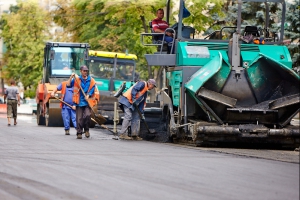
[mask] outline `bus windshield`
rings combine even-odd
[[[115,77],[114,75],[114,58],[101,58],[97,57],[97,58],[90,57],[89,70],[90,68],[90,75],[94,78],[101,78],[108,79],[113,78],[119,80],[131,81],[132,80],[137,80],[139,75],[138,74],[135,70],[135,60],[117,59],[115,74]]]

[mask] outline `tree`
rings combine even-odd
[[[142,0],[130,1],[117,1],[112,2],[108,0],[88,0],[84,1],[80,0],[70,1],[58,0],[56,5],[57,9],[52,13],[54,21],[59,25],[62,26],[69,35],[69,40],[73,42],[87,42],[91,45],[91,49],[96,50],[122,52],[126,51],[137,55],[139,59],[137,66],[139,72],[141,72],[141,77],[145,79],[148,75],[146,66],[146,62],[143,54],[155,52],[155,48],[151,48],[143,46],[140,41],[140,34],[143,32],[149,32],[148,26],[148,22],[154,18],[156,9],[164,6],[165,2],[164,0],[147,1]]]
[[[224,17],[225,16],[223,12],[222,13],[222,9],[224,2],[223,0],[208,0],[210,1],[204,0],[188,0],[184,3],[192,15],[187,18],[183,19],[184,24],[189,24],[193,26],[196,30],[196,34],[202,34],[202,32],[206,32],[208,27],[209,27],[215,24],[218,20],[219,19]]]
[[[300,72],[300,20],[299,22],[300,14],[300,2],[295,0],[290,4],[286,4],[288,5],[286,18],[285,35],[287,38],[291,39],[291,43],[288,47],[290,53],[292,58],[293,63],[293,67],[296,71]]]
[[[87,1],[77,0],[58,0],[55,4],[56,8],[55,10],[51,12],[53,20],[59,26],[63,27],[64,31],[56,40],[65,42],[69,41],[70,42],[86,42],[93,46],[94,41],[100,33],[100,31],[103,27],[105,13],[100,13],[104,6],[104,1],[86,0]]]
[[[280,11],[277,4],[269,3],[270,25],[269,27],[265,27],[265,15],[266,7],[264,3],[260,2],[244,2],[242,5],[242,27],[249,26],[256,26],[261,29],[268,28],[272,32],[278,32],[278,27],[275,21],[278,20],[278,12]],[[209,27],[205,33],[208,34],[220,29],[225,26],[231,26],[233,27],[237,25],[237,17],[238,6],[237,1],[227,0],[224,4],[221,13],[224,15],[214,14],[211,15],[215,21],[212,26]],[[236,29],[227,29],[229,35]],[[272,24],[276,24],[276,26],[272,26]]]
[[[47,13],[41,10],[37,3],[30,1],[26,2],[19,2],[13,11],[12,9],[10,14],[3,14],[2,31],[1,35],[7,48],[7,51],[4,55],[4,65],[7,66],[3,69],[5,78],[7,80],[12,78],[23,83],[25,89],[35,88],[42,76],[43,54],[44,43],[49,35],[48,30],[49,26],[47,26]]]

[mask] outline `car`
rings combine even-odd
[[[27,98],[29,99],[25,99],[25,104],[29,104],[32,109],[32,113],[35,114],[37,113],[37,104],[35,99],[31,99]]]
[[[0,104],[4,104],[4,97],[0,97]]]

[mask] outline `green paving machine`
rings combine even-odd
[[[299,94],[300,77],[292,69],[292,61],[288,49],[283,44],[286,5],[284,0],[241,0],[233,1],[238,4],[236,26],[226,26],[203,39],[192,38],[195,31],[192,27],[187,27],[182,23],[184,6],[184,1],[180,0],[179,5],[178,24],[172,30],[177,37],[173,45],[175,49],[174,55],[162,52],[163,43],[159,41],[151,44],[146,44],[144,37],[150,36],[155,37],[150,33],[140,34],[143,45],[158,45],[159,53],[145,55],[149,66],[160,66],[164,68],[164,86],[161,90],[156,100],[160,102],[161,121],[163,121],[168,137],[174,141],[181,140],[190,141],[199,146],[229,143],[254,143],[278,145],[285,147],[299,147],[300,141],[299,125],[292,125],[291,121],[299,112],[299,105],[300,101]],[[242,4],[246,3],[259,2],[265,4],[265,23],[261,29],[255,26],[245,26],[242,22]],[[280,4],[281,12],[280,32],[276,34],[269,32],[270,26],[270,4]],[[225,39],[225,30],[233,30],[229,38]],[[170,4],[168,0],[167,11]]]

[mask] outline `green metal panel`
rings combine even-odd
[[[196,57],[193,58],[189,57],[186,48],[187,45],[188,47],[188,44],[193,44],[193,46],[197,46],[197,43],[193,42],[194,43],[188,42],[178,42],[178,54],[176,62],[177,62],[177,66],[202,66],[206,64],[206,63],[210,61],[210,58],[206,58]]]
[[[292,69],[292,60],[289,52],[286,46],[268,45],[259,45],[260,52],[268,57],[272,58],[274,60],[283,64],[287,67],[291,69]]]
[[[214,58],[200,69],[194,74],[193,75],[189,81],[185,84],[185,88],[193,93],[195,93],[199,90],[201,86],[203,86],[205,82],[206,82],[220,70],[222,66],[222,56],[220,52],[219,55],[214,57]]]
[[[177,66],[202,66],[208,63],[214,57],[221,53],[225,61],[229,62],[227,54],[228,54],[228,43],[220,43],[198,42],[188,42],[178,42],[178,49]],[[292,67],[292,62],[291,57],[288,50],[286,46],[280,45],[267,45],[245,44],[241,44],[241,56],[243,62],[251,62],[257,57],[260,52],[283,64],[291,69]],[[189,57],[186,48],[188,46],[196,46],[207,47],[209,51],[209,58],[205,58],[194,56],[196,57]]]
[[[167,72],[167,78],[169,81],[169,85],[171,86],[172,92],[173,105],[176,106],[178,106],[180,101],[180,83],[182,83],[182,71],[173,71],[171,72]]]
[[[249,66],[247,69],[248,76],[252,86],[255,89],[260,89],[264,87],[266,81],[272,81],[266,77],[270,76],[269,71],[265,71],[262,67],[261,64],[260,59],[264,58],[267,59],[271,60],[274,64],[267,66],[272,68],[270,71],[274,71],[274,75],[273,73],[274,79],[278,69],[286,72],[295,78],[299,80],[300,80],[300,78],[298,74],[287,66],[275,59],[264,54],[260,53],[250,64],[249,62]]]
[[[272,45],[265,45],[247,44],[242,44],[241,47],[241,56],[244,63],[246,62],[249,63],[253,62],[257,57],[260,53],[261,53],[283,64],[289,68],[292,69],[292,61],[288,50],[286,46]],[[243,67],[248,67],[244,65]]]
[[[206,64],[212,59],[216,56],[218,56],[220,52],[221,53],[223,58],[226,62],[229,62],[227,54],[228,54],[228,43],[221,43],[201,42],[178,42],[178,50],[177,65],[180,66],[202,66]],[[193,57],[189,57],[188,53],[187,52],[187,46],[208,47],[209,57],[206,57],[204,53],[204,55],[201,55],[201,51],[199,56],[197,54]]]
[[[109,79],[106,79],[94,78],[95,80],[99,91],[109,91]]]
[[[109,85],[110,79],[106,79],[94,78],[96,82],[98,89],[100,92],[103,91],[109,91]],[[114,80],[114,87],[116,91],[124,81],[120,80]],[[131,81],[127,81],[129,82],[126,82],[126,87],[127,89],[131,87],[132,86],[132,82]]]
[[[228,61],[224,59],[224,57],[223,56],[222,66],[218,73],[217,73],[203,86],[206,88],[212,90],[216,92],[221,92],[221,91],[225,84],[231,71],[231,66]],[[226,56],[227,58],[227,55]]]

